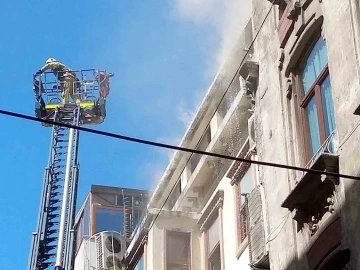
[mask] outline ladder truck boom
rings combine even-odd
[[[74,227],[79,173],[78,153],[79,139],[79,130],[72,128],[66,128],[53,124],[48,164],[45,170],[38,217],[37,230],[33,234],[28,266],[28,270],[43,270],[47,269],[64,270],[72,270],[75,250],[75,236]],[[113,74],[91,69],[77,71],[79,80],[76,94],[82,98],[80,104],[71,103],[62,105],[60,100],[61,88],[56,87],[61,83],[46,73],[41,76],[34,76],[34,90],[36,98],[35,113],[38,118],[51,120],[57,123],[64,123],[76,126],[88,124],[98,124],[104,121],[106,114],[106,97],[109,92],[109,79]]]

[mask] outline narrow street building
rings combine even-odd
[[[220,69],[197,111],[179,146],[256,161],[260,161],[309,169],[305,170],[263,165],[177,151],[174,155],[151,197],[145,215],[130,237],[131,241],[127,248],[123,261],[128,270],[168,270],[172,269],[219,270],[249,269],[298,270],[360,269],[360,215],[358,210],[360,187],[359,180],[340,177],[336,174],[359,176],[360,136],[360,65],[360,13],[359,0],[252,0],[252,17],[241,32],[228,59]]]

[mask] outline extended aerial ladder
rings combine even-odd
[[[74,228],[79,170],[78,156],[79,133],[77,129],[63,127],[55,124],[51,125],[43,122],[42,124],[48,127],[52,126],[52,134],[48,164],[45,170],[38,220],[37,229],[33,234],[29,261],[28,270],[43,270],[47,269],[68,270],[73,270],[75,233]],[[97,71],[93,69],[73,71],[77,74],[76,90],[81,99],[81,104],[72,103],[61,105],[61,83],[49,71],[40,76],[34,75],[33,80],[36,99],[35,108],[35,114],[39,118],[76,126],[88,124],[99,124],[103,122],[106,116],[106,99],[110,89],[109,78],[114,75],[105,71]]]

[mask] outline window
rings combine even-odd
[[[97,207],[96,210],[96,229],[95,233],[97,233],[103,231],[110,231],[123,232],[124,220],[124,214],[122,209],[114,209]]]
[[[166,231],[166,270],[191,270],[191,251],[190,249],[191,233],[184,232]]]
[[[134,269],[132,270],[143,270],[145,269],[144,262],[144,254],[142,254]]]
[[[311,48],[307,55],[307,57],[304,61],[299,75],[300,77],[300,94],[301,100],[300,104],[302,125],[304,133],[305,154],[307,158],[307,161],[315,155],[324,143],[329,141],[329,147],[325,151],[332,150],[332,145],[329,139],[335,129],[334,112],[332,97],[330,80],[328,68],[328,62],[326,44],[324,39],[320,37]]]
[[[246,169],[246,170],[243,176],[239,176],[239,181],[235,184],[236,198],[237,223],[237,237],[238,245],[242,243],[246,239],[248,231],[247,226],[247,207],[245,203],[245,197],[241,194],[250,194],[255,187],[253,175],[253,167],[251,166]]]
[[[218,215],[212,224],[209,228],[206,233],[207,250],[208,266],[208,270],[221,270],[221,259],[220,238],[220,219]]]
[[[85,205],[85,206],[81,212],[80,217],[77,224],[76,231],[76,249],[77,251],[82,242],[84,237],[89,236],[89,201],[88,199]]]
[[[89,230],[90,222],[89,224],[90,215],[89,217],[90,210],[90,206],[89,199],[86,203],[85,208],[84,206],[84,210],[83,223],[84,221],[83,234],[85,236],[89,236]]]
[[[178,181],[174,189],[169,198],[167,207],[171,210],[174,206],[178,199],[181,193],[181,182],[179,178]]]
[[[204,258],[206,258],[206,270],[219,270],[225,267],[223,259],[224,255],[223,246],[223,238],[222,231],[223,225],[222,220],[223,212],[224,190],[218,190],[206,207],[200,217],[197,223],[200,225],[200,232],[203,233],[204,239]]]

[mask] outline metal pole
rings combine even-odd
[[[60,227],[59,229],[58,242],[56,259],[56,263],[55,265],[56,269],[62,270],[62,258],[63,248],[65,233],[65,223],[67,219],[66,214],[67,213],[68,201],[69,190],[71,171],[72,165],[71,163],[73,146],[74,138],[73,140],[74,134],[74,130],[75,129],[71,128],[69,134],[69,140],[67,156],[65,176],[64,187],[61,214]]]

